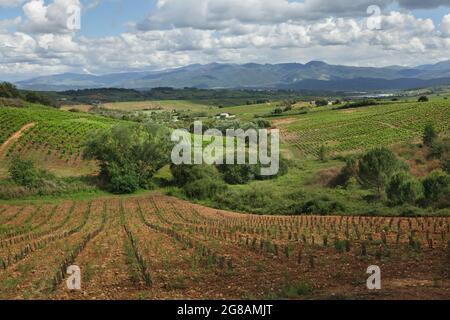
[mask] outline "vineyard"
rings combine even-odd
[[[184,201],[154,193],[150,195],[123,198],[119,197],[76,202],[65,201],[55,204],[27,205],[0,205],[0,299],[213,299],[288,298],[292,299],[327,298],[395,299],[400,298],[450,299],[450,218],[407,218],[312,216],[297,216],[293,217],[245,215],[212,209],[188,203]],[[382,271],[383,287],[382,291],[372,292],[366,289],[367,269],[369,265],[379,265]],[[81,267],[82,287],[81,291],[68,291],[66,284],[66,270],[71,264]]]
[[[111,127],[116,120],[112,120],[83,113],[79,113],[65,112],[49,108],[31,106],[26,108],[0,108],[0,145],[6,141],[9,137],[25,125],[33,122],[34,126],[28,129],[16,140],[7,149],[1,157],[7,160],[12,158],[17,155],[26,158],[38,159],[45,166],[52,164],[61,168],[79,168],[83,166],[82,159],[82,148],[84,143],[91,133],[104,128]]]
[[[366,150],[381,145],[390,145],[421,137],[424,128],[427,123],[432,121],[441,133],[448,133],[450,128],[450,106],[449,102],[443,102],[389,104],[355,109],[339,110],[326,110],[303,115],[279,125],[285,142],[297,148],[305,155],[317,156],[320,146],[325,145],[333,154],[357,152]]]

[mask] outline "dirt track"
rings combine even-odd
[[[0,158],[3,157],[4,153],[14,141],[18,140],[22,135],[25,131],[35,126],[37,124],[33,123],[28,123],[30,124],[25,125],[18,131],[8,138],[0,147]]]

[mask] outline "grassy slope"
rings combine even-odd
[[[3,156],[0,165],[0,176],[5,176],[9,161],[16,155],[34,160],[39,167],[45,168],[61,176],[74,176],[83,175],[95,172],[96,168],[95,164],[83,161],[81,152],[83,143],[95,130],[108,128],[118,121],[83,113],[76,113],[58,110],[37,105],[28,104],[26,108],[0,108],[0,135],[2,143],[22,126],[28,123],[36,123],[35,127],[28,130],[14,143],[10,146]]]
[[[139,111],[153,109],[160,109],[168,111],[177,110],[189,110],[194,112],[205,111],[213,107],[207,105],[194,102],[178,100],[162,100],[160,101],[150,101],[128,102],[108,103],[101,105],[108,109],[126,111]]]
[[[378,146],[400,143],[420,138],[424,127],[429,122],[434,123],[438,130],[443,133],[447,132],[450,128],[450,101],[434,101],[427,103],[400,103],[344,110],[332,110],[328,107],[305,115],[291,117],[287,117],[289,121],[279,123],[278,127],[282,130],[285,143],[294,146],[301,151],[304,156],[316,156],[321,145],[326,145],[332,154],[360,152]]]

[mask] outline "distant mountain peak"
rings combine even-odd
[[[311,66],[316,67],[329,66],[328,64],[322,61],[314,61],[314,60],[309,62],[304,66]]]
[[[101,75],[68,73],[56,75],[38,77],[16,83],[21,89],[42,90],[57,90],[103,88],[149,89],[157,87],[165,87],[182,88],[186,87],[243,89],[248,88],[256,89],[297,88],[316,88],[321,90],[339,87],[332,81],[345,81],[343,88],[358,87],[357,79],[365,79],[360,87],[374,88],[373,80],[382,81],[385,89],[397,89],[412,85],[423,86],[431,83],[436,84],[444,84],[450,76],[450,61],[444,61],[434,65],[426,65],[413,68],[404,68],[397,66],[379,68],[373,67],[359,67],[334,65],[321,61],[311,61],[306,64],[296,63],[266,64],[251,63],[243,64],[220,63],[200,64],[194,64],[176,68],[160,70],[127,72]],[[405,79],[417,80],[401,85],[401,80],[405,83]],[[427,80],[442,79],[434,83]]]

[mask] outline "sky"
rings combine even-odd
[[[450,0],[231,0],[0,0],[0,80],[16,81],[37,76],[70,72],[92,74],[166,69],[199,63],[282,63],[293,62],[304,63],[314,60],[320,60],[328,63],[359,66],[388,66],[392,65],[413,66],[450,60]]]

